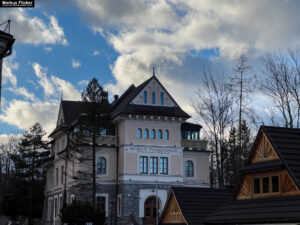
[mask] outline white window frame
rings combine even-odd
[[[53,210],[52,212],[53,206],[53,197],[49,197],[48,200],[48,206],[47,210],[48,208],[47,213],[47,221],[50,221],[53,216],[53,212],[52,214]]]
[[[108,217],[108,204],[109,194],[107,193],[97,193],[96,196],[96,200],[97,202],[97,197],[100,196],[101,197],[105,197],[105,217]]]
[[[122,215],[122,194],[118,194],[117,199],[117,217],[121,217]]]

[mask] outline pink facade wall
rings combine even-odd
[[[173,155],[170,157],[171,163],[171,169],[170,174],[175,175],[180,175],[181,177],[183,169],[182,166],[183,165],[182,162],[182,156],[177,155]]]
[[[125,136],[125,140],[123,141],[120,137],[120,143],[122,144],[126,144],[145,145],[168,146],[180,146],[180,123],[176,122],[164,122],[162,117],[162,122],[154,121],[149,121],[127,120],[126,122],[125,129],[123,130],[119,130],[121,136]],[[162,140],[157,139],[157,133],[160,128],[163,132],[163,136],[164,134],[164,130],[168,130],[169,132],[169,140],[164,140],[164,136]],[[137,136],[137,131],[140,127],[141,128],[143,132],[142,139],[138,139]],[[149,139],[144,139],[144,133],[145,129],[149,129]],[[153,128],[156,132],[156,139],[151,139],[151,131]]]

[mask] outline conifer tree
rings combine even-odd
[[[76,159],[79,164],[80,165],[75,177],[76,187],[80,191],[84,191],[92,200],[92,205],[95,213],[96,209],[96,147],[101,144],[101,136],[105,135],[110,132],[111,123],[108,113],[109,109],[108,94],[99,83],[97,79],[93,78],[82,93],[82,101],[80,105],[78,120],[70,136],[70,145],[68,149],[72,149],[73,151],[69,151],[69,158]]]
[[[16,185],[23,183],[24,192],[28,195],[18,196],[27,203],[27,212],[28,224],[33,224],[33,217],[40,216],[42,213],[41,209],[43,208],[43,193],[45,182],[44,170],[41,168],[41,164],[47,160],[49,155],[49,148],[47,143],[44,139],[45,132],[39,123],[35,123],[29,130],[25,131],[18,144],[18,151],[13,157],[15,168],[15,173]],[[37,196],[38,192],[40,194]]]
[[[227,156],[225,162],[225,166],[224,168],[226,176],[226,181],[225,181],[227,185],[232,186],[236,185],[239,177],[239,169],[245,166],[246,163],[250,152],[253,140],[250,129],[247,125],[245,121],[242,121],[241,128],[237,129],[234,127],[231,128],[229,137],[227,143]]]

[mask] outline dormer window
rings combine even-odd
[[[152,104],[155,104],[155,92],[152,92]]]
[[[160,105],[164,105],[164,93],[162,91],[160,94]]]
[[[144,104],[147,104],[147,91],[144,91],[144,97],[143,95],[144,99]]]

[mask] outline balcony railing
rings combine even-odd
[[[206,149],[207,147],[207,141],[192,140],[182,139],[181,142],[181,147],[185,148],[200,149]]]

